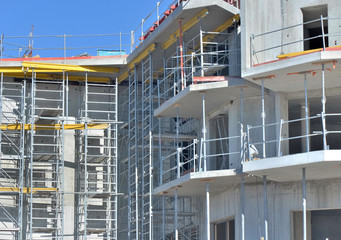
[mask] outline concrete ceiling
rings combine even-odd
[[[231,78],[230,80],[219,82],[207,83],[192,85],[189,86],[177,95],[164,103],[159,108],[155,110],[154,115],[157,117],[177,117],[177,109],[178,107],[179,116],[187,118],[202,118],[203,94],[205,95],[205,110],[207,115],[222,107],[230,102],[240,98],[241,94],[240,88],[244,89],[243,97],[256,96],[260,94],[259,87],[248,83],[248,82],[240,78]]]
[[[247,70],[243,73],[243,77],[261,86],[261,79],[264,78],[264,86],[269,89],[276,92],[291,92],[304,91],[304,75],[296,73],[311,71],[307,76],[307,86],[308,90],[321,89],[322,87],[322,67],[321,63],[325,63],[325,88],[332,88],[341,87],[341,82],[339,77],[341,74],[341,51],[336,51],[330,52],[318,52],[281,60],[260,65]],[[335,69],[334,66],[333,61],[335,61]],[[270,78],[267,76],[273,76]]]

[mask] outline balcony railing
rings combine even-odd
[[[337,41],[337,37],[341,37],[341,33],[339,30],[333,29],[330,26],[337,26],[341,18],[324,17],[322,15],[320,18],[302,23],[266,32],[258,34],[251,34],[250,39],[250,66],[252,67],[259,64],[276,60],[278,55],[304,51],[304,44],[311,40],[321,39],[322,43],[321,50],[325,51],[329,42],[329,47],[339,45],[341,44]],[[315,36],[302,38],[303,28],[309,24],[318,25],[321,30],[321,34]],[[326,32],[324,27],[328,24],[329,25],[329,32]],[[291,36],[285,38],[282,36]]]
[[[307,118],[303,118],[288,120],[286,121],[282,120],[279,122],[255,126],[247,125],[247,134],[248,138],[247,145],[247,159],[252,160],[262,158],[277,157],[302,152],[307,152],[317,150],[341,149],[341,146],[336,145],[334,139],[328,143],[328,138],[341,133],[341,129],[335,128],[335,118],[338,122],[341,118],[341,113],[322,113]],[[288,134],[290,127],[295,124],[302,126],[310,126],[308,127],[304,127],[295,134],[294,135],[292,130],[289,136],[282,130],[287,128]],[[263,128],[265,133],[265,138],[262,137],[262,132]],[[327,130],[329,126],[332,130]],[[298,148],[297,144],[302,144]],[[296,150],[291,149],[289,148],[295,148]]]
[[[204,140],[194,139],[192,143],[185,147],[180,147],[166,156],[162,156],[160,163],[160,174],[162,177],[161,185],[179,178],[191,172],[204,172],[218,170],[230,169],[229,161],[233,160],[240,163],[244,161],[245,146],[246,144],[246,137],[241,126],[241,135],[239,136],[224,137]]]

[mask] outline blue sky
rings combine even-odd
[[[129,32],[137,26],[141,21],[151,10],[155,8],[157,0],[67,0],[5,0],[1,2],[1,14],[2,18],[0,32],[9,35],[25,35],[29,33],[32,25],[34,25],[34,33],[37,35],[54,34],[67,34],[104,33]],[[172,2],[165,0],[163,3]]]
[[[157,2],[162,0],[65,0],[3,0],[1,3],[1,14],[2,20],[0,24],[0,34],[7,36],[28,36],[31,30],[32,25],[34,25],[34,31],[33,35],[60,35],[67,34],[71,35],[90,34],[109,34],[122,32],[129,33],[137,27],[141,22],[142,18],[145,18],[156,6]],[[9,39],[3,41],[21,45],[27,45],[28,40]],[[35,39],[34,47],[48,47],[51,45],[46,45],[43,39]],[[161,13],[174,0],[163,0],[160,10]],[[150,18],[150,22],[146,23],[145,28],[158,18],[155,10]],[[18,55],[17,51],[14,53],[7,52],[10,56]],[[76,39],[74,44],[71,39],[67,45],[77,44]],[[58,39],[58,44],[62,44],[62,39]],[[140,34],[142,30],[139,29],[136,35]],[[50,55],[39,52],[37,53],[41,55]],[[9,45],[4,49],[10,49]],[[100,43],[93,43],[96,45]]]

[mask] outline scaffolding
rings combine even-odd
[[[1,239],[63,239],[73,233],[78,239],[117,239],[117,205],[118,201],[117,178],[117,97],[118,93],[117,81],[94,76],[88,77],[88,72],[112,71],[112,69],[86,68],[79,66],[22,62],[22,68],[1,69],[0,112],[0,139],[1,159],[0,176],[1,180],[0,195],[2,200],[0,206],[1,212]],[[69,105],[70,87],[75,91],[74,85],[79,87],[81,97],[79,102]],[[75,216],[75,227],[65,222],[65,205],[74,209],[66,214]],[[71,72],[85,72],[85,77],[77,77],[77,81],[70,85],[69,79],[75,80],[74,76],[70,76],[66,69]],[[79,144],[76,152],[67,153],[66,138],[68,143],[73,142]],[[63,73],[54,76],[53,80],[45,78],[44,72],[52,72]],[[65,161],[75,161],[74,167],[68,166],[68,176],[65,175]],[[3,77],[9,73],[9,77],[14,73],[21,78],[16,81]],[[75,204],[70,205],[73,199],[77,200]],[[81,109],[77,115],[77,105]],[[66,134],[67,130],[74,134]],[[74,182],[76,187],[72,188]]]
[[[1,202],[0,207],[1,211],[0,220],[0,235],[1,239],[21,239],[23,235],[23,216],[24,192],[25,190],[23,186],[24,180],[24,166],[25,159],[24,152],[24,131],[22,127],[13,131],[8,131],[0,130],[0,157],[1,161],[0,170],[0,191],[1,189],[0,196]],[[25,125],[25,115],[24,111],[25,107],[25,91],[26,83],[13,83],[5,82],[3,73],[1,73],[0,100],[0,125],[7,124]]]
[[[87,82],[87,72],[85,78],[85,84],[83,92],[84,105],[81,111],[81,119],[84,121],[85,127],[80,133],[80,138],[81,144],[79,144],[81,155],[79,167],[81,178],[79,192],[80,192],[78,208],[79,208],[79,230],[78,234],[80,239],[117,239],[117,161],[117,83],[99,84],[94,84]],[[103,124],[107,124],[106,128],[99,130],[92,130],[88,128],[88,124]]]

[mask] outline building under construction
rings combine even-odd
[[[156,7],[133,32],[113,34],[36,36],[32,33],[27,37],[1,35],[0,143],[0,239],[49,239],[208,240],[250,240],[254,239],[299,240],[339,239],[341,235],[341,119],[341,69],[339,72],[341,53],[341,8],[338,0],[265,0],[261,2],[249,0],[178,0],[155,3]],[[51,38],[59,39],[60,46],[47,46],[45,41]],[[84,47],[83,41],[95,44]]]

